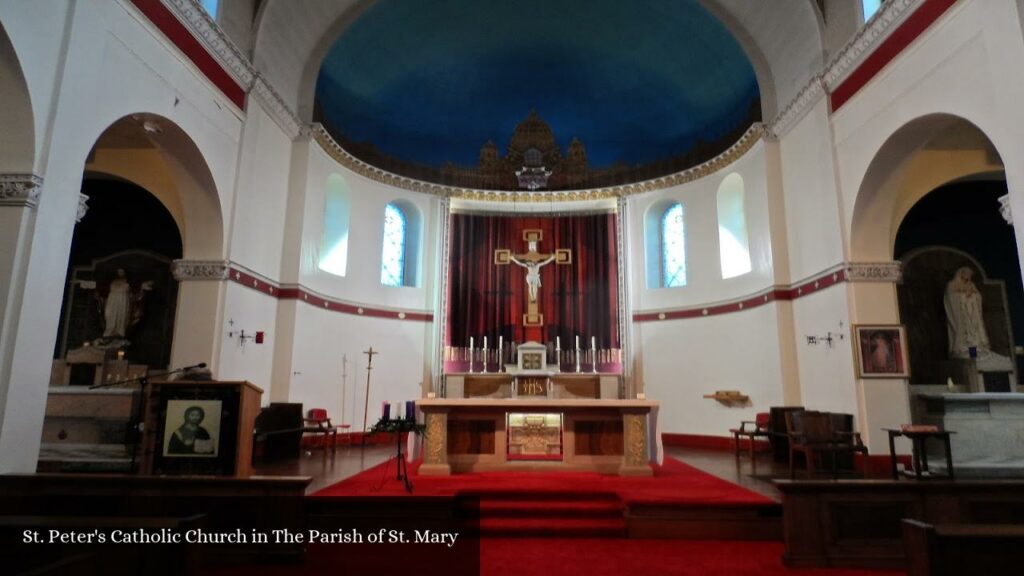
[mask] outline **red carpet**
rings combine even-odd
[[[788,569],[782,563],[783,544],[778,542],[686,540],[566,539],[487,539],[480,540],[480,557],[479,574],[486,576],[503,576],[510,574],[557,576],[620,576],[624,575],[693,576],[867,576],[904,574],[902,571],[880,571],[849,569]],[[272,576],[322,574],[372,574],[376,576],[445,573],[446,567],[426,560],[407,556],[390,561],[367,564],[365,554],[372,555],[374,551],[343,545],[309,545],[305,563],[300,565],[284,566],[250,565],[213,568],[202,572],[206,576]]]
[[[529,472],[491,472],[460,474],[442,477],[416,475],[420,463],[411,464],[409,468],[416,496],[493,495],[516,493],[537,496],[548,495],[560,498],[566,495],[616,495],[624,504],[701,505],[726,506],[777,505],[771,499],[701,471],[677,460],[666,458],[664,464],[655,468],[653,477],[623,477],[584,472],[545,473]],[[400,496],[406,494],[401,482],[395,480],[395,461],[393,459],[317,492],[312,496]]]
[[[673,507],[756,509],[779,506],[772,500],[673,459],[667,459],[663,465],[656,467],[653,477],[623,477],[584,472],[495,472],[421,477],[415,474],[418,465],[409,466],[416,496],[456,497],[456,506],[478,507],[480,534],[485,537],[606,538],[623,538],[628,530],[624,510],[630,505],[645,504]],[[398,496],[406,494],[403,485],[395,479],[395,468],[392,460],[315,493],[313,497],[335,497]]]

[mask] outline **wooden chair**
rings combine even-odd
[[[770,438],[769,425],[769,413],[757,413],[754,421],[742,421],[739,428],[729,429],[734,438],[736,459],[739,459],[741,443],[741,438],[747,438],[749,445],[750,457],[753,462],[755,455],[755,447],[754,443],[756,438]]]
[[[330,438],[332,448],[337,445],[337,433],[338,427],[333,425],[327,413],[326,409],[318,408],[308,410],[307,417],[303,419],[304,425],[303,432],[312,434],[321,435],[320,446],[326,448],[328,438]]]
[[[795,478],[795,456],[798,451],[804,455],[808,473],[814,473],[816,456],[820,461],[823,454],[831,455],[831,465],[833,478],[837,477],[837,459],[840,454],[867,453],[867,448],[863,444],[858,432],[836,431],[833,427],[834,415],[824,412],[808,411],[786,413],[786,421],[789,440],[789,461],[790,479]]]

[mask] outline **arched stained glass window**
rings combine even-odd
[[[745,218],[745,189],[742,177],[735,173],[727,176],[720,185],[717,195],[718,227],[719,233],[721,270],[723,279],[733,278],[747,273],[751,271],[747,226]]]
[[[662,284],[664,288],[686,286],[686,259],[684,209],[682,203],[676,203],[667,208],[662,217],[661,229],[662,251]]]
[[[393,286],[400,287],[404,285],[404,274],[406,249],[407,219],[402,210],[393,204],[388,204],[385,209],[383,249],[381,275],[381,283],[386,286]]]
[[[864,21],[867,22],[879,9],[881,5],[883,0],[862,0],[863,11],[864,17]]]

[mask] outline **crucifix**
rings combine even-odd
[[[364,408],[363,444],[365,447],[365,442],[367,427],[368,404],[370,384],[370,379],[372,368],[372,359],[374,355],[379,354],[379,352],[373,350],[372,345],[369,350],[362,352],[368,355],[367,376],[366,390]]]
[[[507,249],[501,249],[495,250],[494,260],[496,265],[506,265],[513,263],[524,268],[526,272],[526,281],[528,292],[528,307],[523,319],[523,325],[527,327],[538,327],[543,326],[543,315],[539,310],[538,299],[541,282],[540,272],[543,267],[553,262],[557,265],[568,265],[572,263],[571,250],[567,249],[556,249],[553,253],[545,254],[538,251],[537,246],[544,236],[541,229],[528,229],[523,231],[523,240],[528,243],[528,249],[526,253],[516,254]]]

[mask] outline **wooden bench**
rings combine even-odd
[[[906,555],[908,576],[949,576],[965,574],[1006,574],[1019,573],[1021,569],[1022,551],[1024,547],[1024,524],[940,524],[934,525],[911,519],[904,519],[902,523],[903,539]]]

